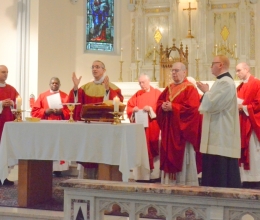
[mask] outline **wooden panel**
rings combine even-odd
[[[50,200],[52,196],[52,167],[53,161],[29,160],[19,160],[18,171],[18,203],[19,207],[28,207],[44,201]]]
[[[118,181],[122,181],[122,174],[119,170],[119,166],[103,164],[99,164],[98,167],[98,180],[107,180]]]

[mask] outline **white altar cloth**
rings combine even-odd
[[[69,123],[66,121],[51,121],[43,120],[39,122],[9,122],[5,123],[0,146],[0,178],[2,182],[8,175],[8,166],[13,159],[36,160],[57,160],[76,161],[102,163],[112,165],[119,165],[119,169],[123,177],[123,181],[127,182],[129,177],[130,169],[137,168],[141,170],[145,174],[150,173],[148,155],[146,147],[146,140],[144,130],[142,124],[122,124],[118,125],[106,124],[88,124],[83,122]]]

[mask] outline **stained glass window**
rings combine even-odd
[[[87,15],[86,22],[86,50],[99,51],[105,51],[109,52],[114,51],[114,0],[86,0],[86,11]]]

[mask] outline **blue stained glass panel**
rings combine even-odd
[[[109,52],[114,51],[114,0],[87,0],[86,5],[86,12],[87,16],[86,23],[86,50],[99,51],[105,51]]]

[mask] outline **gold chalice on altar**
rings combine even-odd
[[[75,122],[75,120],[73,118],[73,112],[75,108],[75,106],[81,104],[79,103],[63,103],[64,106],[65,104],[68,108],[70,112],[69,111],[70,117],[71,118],[67,121],[70,122]]]
[[[24,112],[24,110],[18,109],[13,109],[11,110],[13,114],[14,114],[16,119],[13,121],[18,122],[22,122],[23,121],[22,118],[22,112]]]

